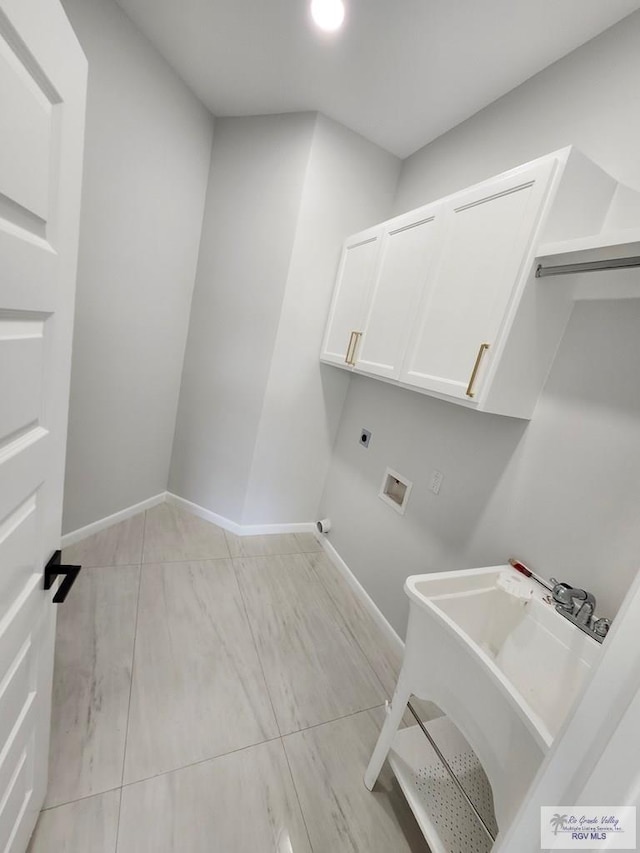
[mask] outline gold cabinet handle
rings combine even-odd
[[[487,343],[482,343],[480,346],[466,391],[466,395],[471,398],[473,398],[475,393],[473,389],[484,353],[488,350],[490,345]]]
[[[345,364],[351,365],[350,357],[355,333],[356,332],[352,331],[350,337],[345,357]]]
[[[359,339],[361,338],[363,333],[361,332],[352,331],[351,334],[345,358],[345,363],[351,366],[355,366],[355,355]]]
[[[351,366],[356,366],[356,354],[359,342],[363,334],[362,332],[354,332],[354,344],[352,353]]]

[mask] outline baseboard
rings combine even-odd
[[[115,524],[164,502],[171,504],[239,536],[264,535],[294,533],[311,533],[315,534],[329,558],[394,646],[402,653],[404,649],[404,643],[344,560],[326,536],[317,534],[316,522],[308,522],[256,525],[242,525],[190,501],[169,492],[163,492],[62,536],[61,541],[62,548],[72,545]]]
[[[242,525],[175,494],[166,492],[166,501],[222,528],[236,535],[243,536],[280,534],[310,532],[316,532],[316,522],[285,523],[254,525]]]
[[[390,641],[397,649],[399,653],[403,654],[405,644],[392,626],[338,552],[325,535],[318,537],[326,554],[341,574]]]
[[[167,502],[239,536],[279,534],[308,532],[316,533],[316,522],[285,523],[279,524],[249,525],[241,525],[201,506],[169,492],[163,492],[152,497],[133,505],[62,536],[61,541],[62,548],[72,545],[115,524],[162,503]]]
[[[111,526],[127,519],[143,511],[165,502],[166,498],[166,492],[162,492],[154,496],[96,521],[88,525],[65,534],[61,538],[61,547],[64,548],[74,544]]]

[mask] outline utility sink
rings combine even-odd
[[[506,693],[506,698],[514,704],[514,710],[526,720],[541,746],[548,748],[570,709],[600,651],[600,645],[557,613],[545,589],[507,566],[409,577],[404,585],[410,599],[440,621],[452,640],[462,646]]]
[[[601,653],[601,645],[557,613],[546,589],[508,565],[408,577],[404,588],[411,602],[404,659],[389,714],[365,776],[365,784],[371,788],[390,749],[392,766],[406,769],[407,761],[399,758],[405,736],[400,727],[405,706],[411,695],[434,702],[457,729],[479,760],[491,785],[496,822],[501,833],[510,824],[540,765]]]

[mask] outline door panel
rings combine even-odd
[[[21,220],[20,224],[42,234],[49,207],[50,159],[53,105],[24,63],[24,54],[19,59],[4,39],[0,39],[0,144],[0,208],[5,214],[11,210],[11,218]]]
[[[0,850],[24,850],[24,833],[22,828],[31,810],[32,796],[34,785],[34,763],[35,751],[34,724],[36,719],[35,708],[35,693],[30,693],[25,703],[20,722],[12,732],[5,746],[5,759],[0,768],[0,782],[4,795],[4,800],[0,810]]]
[[[358,350],[356,370],[371,374],[393,378],[398,378],[407,343],[411,322],[420,295],[429,287],[428,274],[438,248],[438,240],[441,223],[441,205],[419,209],[385,224],[377,276],[361,343]]]
[[[490,345],[480,362],[474,390],[477,394],[487,373],[492,347],[497,338],[511,299],[521,275],[522,258],[526,256],[526,247],[539,220],[539,215],[554,166],[552,162],[487,183],[453,199],[446,213],[444,244],[433,287],[423,300],[401,377],[402,381],[453,396],[467,398],[467,387],[482,344]]]
[[[0,362],[7,364],[20,365],[20,381],[9,371],[0,371],[0,398],[2,405],[0,412],[0,447],[13,434],[39,421],[42,395],[43,357],[43,324],[41,320],[11,318],[0,316]]]
[[[346,358],[350,348],[353,353],[354,346],[353,333],[362,332],[367,302],[373,280],[375,265],[381,238],[381,229],[377,227],[353,236],[345,244],[342,254],[332,303],[321,353],[321,359],[347,368]]]
[[[51,592],[43,589],[43,568],[52,552],[59,547],[80,200],[86,76],[86,62],[58,0],[0,0],[0,293],[0,587],[0,849],[5,853],[24,853],[46,791],[55,613]]]
[[[36,496],[34,493],[15,509],[0,525],[0,564],[3,568],[0,574],[0,613],[5,614],[9,612],[10,603],[15,600],[28,579],[37,558],[35,547],[37,540],[36,513]],[[0,720],[4,718],[0,711]],[[0,695],[0,705],[2,700]]]
[[[4,747],[0,756],[0,784],[4,805],[0,814],[1,835],[5,840],[5,849],[21,851],[39,811],[44,790],[42,771],[46,769],[46,757],[41,756],[41,750],[48,748],[48,733],[39,723],[43,716],[39,705],[51,698],[43,693],[50,679],[50,664],[46,655],[46,645],[43,641],[50,616],[43,608],[42,593],[42,575],[31,564],[25,573],[27,577],[0,626],[0,670],[4,674],[0,687],[0,702],[7,713],[0,716]],[[6,848],[6,841],[12,839]]]

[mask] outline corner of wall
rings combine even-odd
[[[349,374],[319,364],[319,351],[333,288],[342,241],[350,234],[388,217],[401,162],[393,155],[322,114],[317,114],[289,267],[281,315],[253,457],[242,520],[249,523],[271,523],[282,519],[301,520],[316,516],[349,382]]]
[[[187,344],[169,480],[170,489],[186,499],[238,522],[242,521],[242,510],[273,356],[302,198],[304,182],[317,118],[315,113],[217,119]]]

